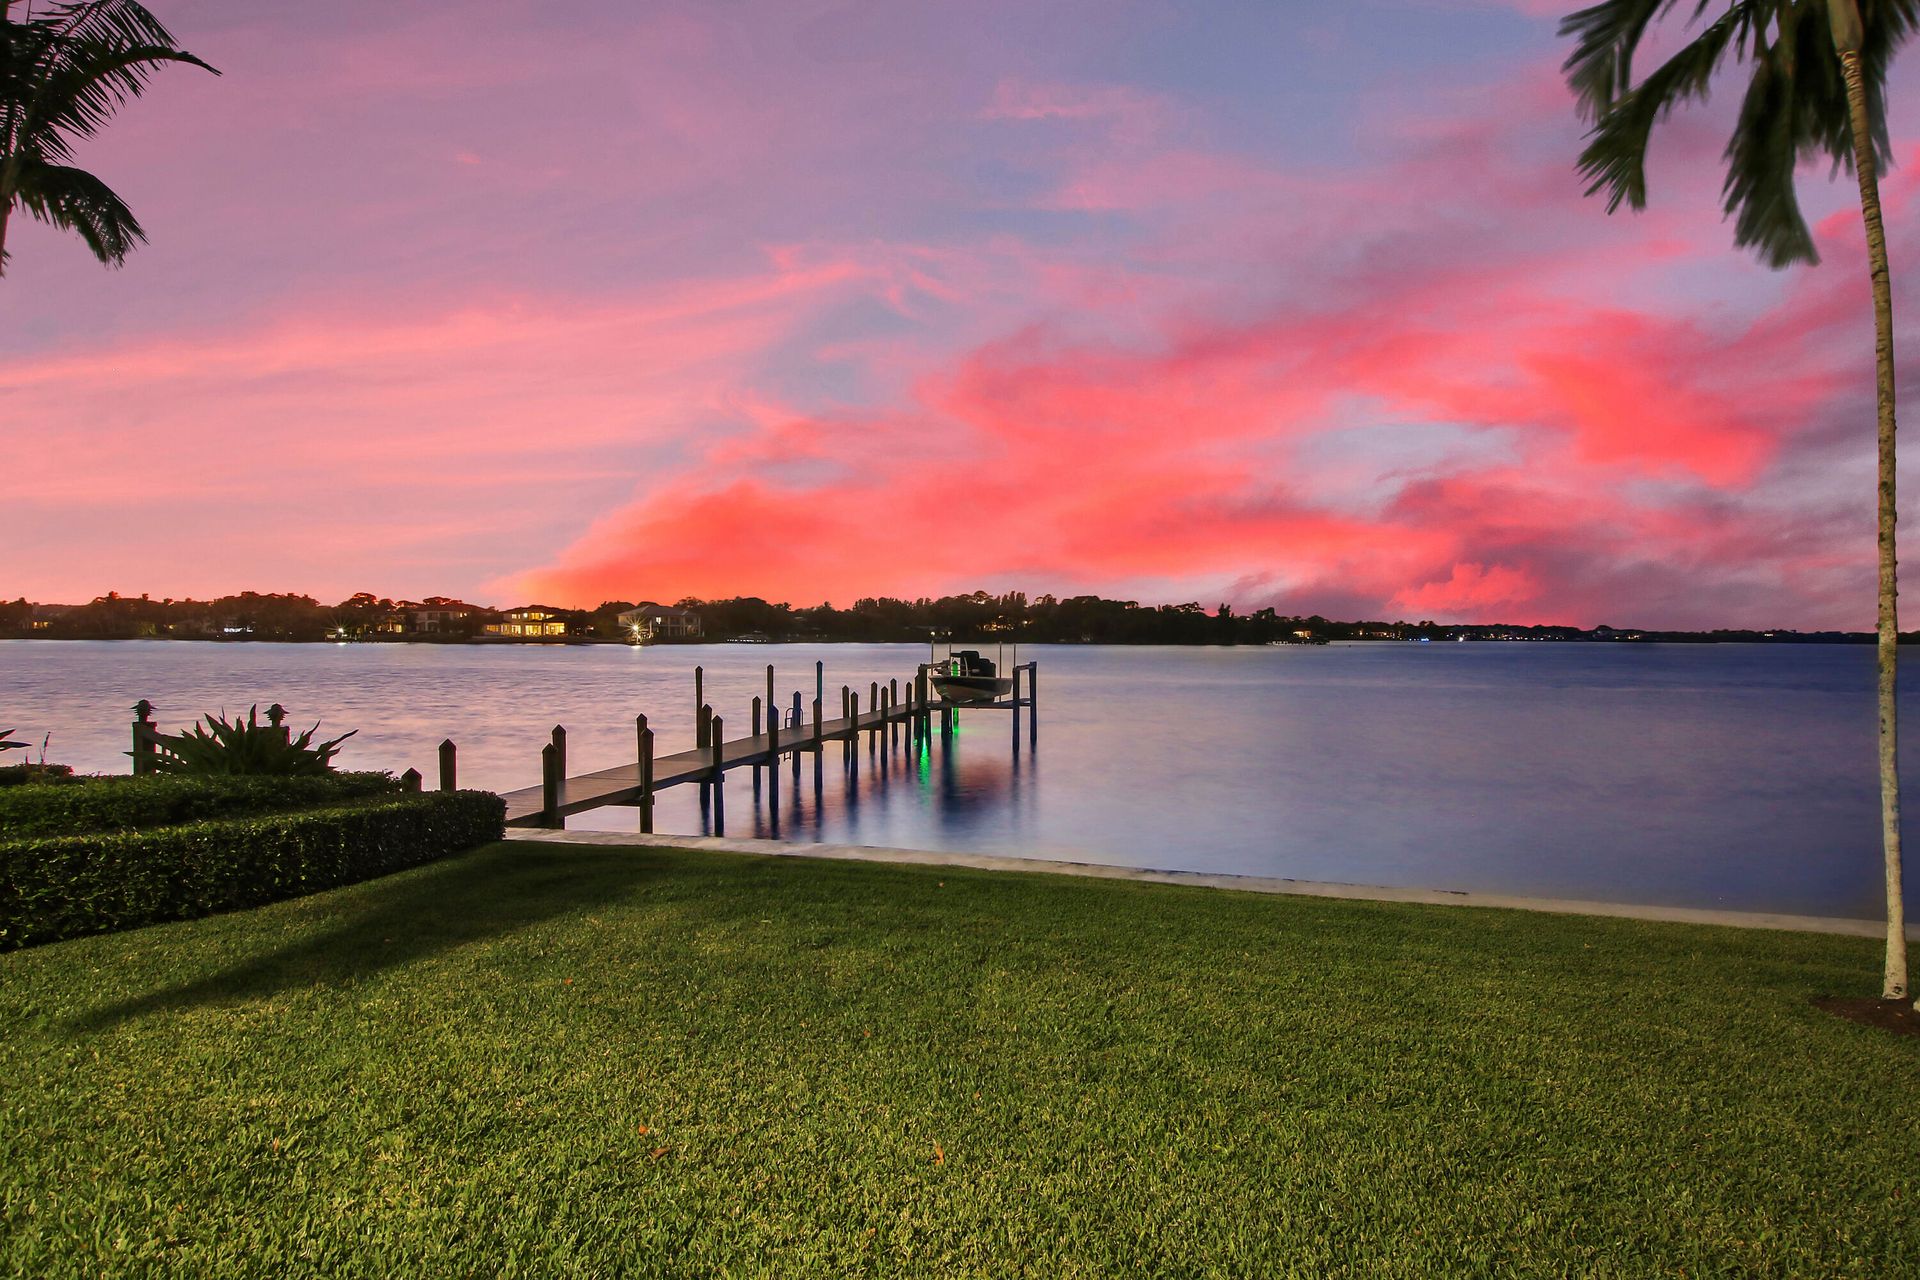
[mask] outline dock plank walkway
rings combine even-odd
[[[542,750],[542,784],[504,793],[508,827],[560,827],[567,817],[609,805],[640,807],[642,831],[651,831],[653,805],[660,792],[675,786],[716,782],[731,768],[775,765],[781,758],[823,751],[828,743],[856,744],[861,734],[882,735],[906,726],[910,742],[932,735],[936,718],[942,740],[950,735],[961,710],[1012,710],[1015,752],[1021,735],[1021,711],[1027,711],[1027,738],[1037,742],[1037,663],[1012,664],[1009,694],[988,702],[942,699],[931,689],[931,664],[921,665],[902,691],[897,682],[870,681],[864,707],[858,689],[842,685],[840,717],[827,720],[818,692],[812,708],[815,719],[783,725],[772,719],[769,731],[726,740],[724,720],[704,698],[703,667],[694,667],[697,738],[709,744],[656,758],[654,732],[646,715],[635,716],[636,752],[625,764],[568,777],[565,727],[555,725],[552,742]],[[778,718],[784,709],[774,701],[776,669],[767,665],[765,700],[754,696],[751,722],[758,730],[763,712]],[[451,790],[455,776],[454,743],[442,743],[441,786]],[[814,663],[816,691],[822,689],[823,663]],[[720,795],[715,793],[715,822],[718,829]],[[795,694],[793,706],[798,713],[801,695]]]
[[[633,805],[643,796],[640,764],[636,761],[561,780],[556,814],[561,818],[607,805]],[[851,735],[909,721],[909,709],[903,705],[896,710],[862,711],[855,717],[822,721],[816,731],[812,723],[779,730],[778,754],[816,750],[827,743],[847,740]],[[656,793],[669,787],[712,780],[717,766],[713,747],[697,748],[654,759],[653,789]],[[772,762],[773,736],[763,733],[721,743],[718,763],[721,770]],[[538,826],[546,817],[544,787],[535,786],[501,794],[507,805],[507,826]],[[950,707],[943,702],[931,702],[925,711],[935,714]]]

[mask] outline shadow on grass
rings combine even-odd
[[[240,945],[245,957],[218,973],[95,1009],[68,1022],[73,1032],[101,1031],[139,1015],[265,997],[289,990],[361,981],[381,972],[580,909],[602,905],[625,896],[634,885],[665,874],[663,859],[640,851],[605,852],[571,849],[560,855],[518,844],[487,847],[410,872],[335,891],[341,898],[337,913],[324,921],[296,920],[286,924],[292,940],[271,950],[263,930]]]

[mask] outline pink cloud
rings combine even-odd
[[[1147,145],[1160,135],[1179,114],[1178,108],[1164,96],[1121,85],[1068,85],[1027,82],[1009,79],[999,82],[987,107],[981,113],[982,119],[1014,121],[1059,121],[1100,124],[1112,140],[1131,146]]]
[[[1036,278],[1069,298],[1108,297],[1128,315],[1090,325],[1086,313],[1015,327],[962,353],[934,354],[906,400],[847,422],[795,412],[648,491],[524,582],[535,595],[712,594],[741,589],[805,600],[973,587],[982,576],[1050,587],[1219,593],[1239,604],[1341,602],[1354,610],[1584,622],[1639,605],[1654,612],[1643,624],[1777,619],[1784,610],[1812,624],[1851,625],[1862,605],[1842,592],[1868,544],[1845,550],[1825,513],[1785,513],[1775,476],[1819,442],[1861,387],[1829,359],[1826,329],[1860,320],[1858,280],[1800,271],[1774,299],[1634,307],[1594,299],[1594,291],[1728,256],[1712,220],[1676,236],[1679,216],[1596,221],[1574,186],[1508,160],[1537,130],[1502,113],[1426,132],[1465,140],[1447,165],[1425,146],[1396,169],[1334,178],[1264,172],[1243,158],[1156,152],[1129,162],[1105,152],[1099,199],[1084,169],[1042,201],[1123,210],[1152,220],[1178,276],[1111,275],[1071,258]],[[1289,465],[1307,447],[1333,447],[1355,427],[1341,407],[1358,401],[1413,434],[1426,422],[1500,441],[1511,457],[1381,470],[1372,505],[1317,496],[1314,474]],[[1199,239],[1239,220],[1213,211],[1233,194],[1298,212],[1269,231],[1296,250],[1273,289],[1260,262],[1233,288],[1215,284]],[[783,539],[695,551],[655,549],[677,510],[719,515],[730,500],[800,513]],[[742,489],[801,461],[830,467],[831,484]],[[1429,229],[1470,209],[1476,224],[1463,249]],[[876,539],[854,513],[885,508],[885,537]],[[1357,238],[1357,252],[1314,258]],[[1591,227],[1599,242],[1569,254]]]
[[[78,587],[54,565],[10,575],[10,589],[41,597],[83,594],[154,577],[151,539],[126,537],[121,521],[165,527],[172,546],[202,550],[166,567],[160,589],[173,595],[234,589],[300,574],[299,585],[331,594],[391,573],[385,556],[361,563],[304,553],[319,542],[338,549],[368,531],[371,546],[431,560],[464,543],[460,558],[502,563],[570,526],[578,509],[540,495],[569,494],[589,502],[618,501],[632,481],[677,456],[689,431],[713,440],[748,427],[733,389],[747,381],[763,349],[787,335],[803,314],[856,283],[855,267],[834,263],[681,285],[638,304],[581,305],[576,299],[523,298],[373,317],[346,311],[281,320],[249,330],[212,331],[0,360],[0,396],[15,419],[44,426],[11,440],[0,500],[37,523],[42,512],[80,520],[62,535],[70,556],[83,552],[89,568]],[[420,592],[439,586],[428,563],[390,589]]]
[[[1537,599],[1540,587],[1531,574],[1523,570],[1499,565],[1490,566],[1471,562],[1455,562],[1445,580],[1424,583],[1399,592],[1390,603],[1397,609],[1414,614],[1487,617],[1504,608],[1527,608]]]

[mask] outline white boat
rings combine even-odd
[[[945,660],[930,664],[929,680],[936,695],[947,702],[968,703],[992,702],[1010,693],[1013,687],[1013,679],[999,676],[995,662],[972,650],[950,652]]]

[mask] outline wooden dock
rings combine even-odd
[[[953,703],[930,696],[929,667],[923,663],[903,691],[897,681],[869,683],[864,711],[860,691],[843,686],[838,717],[823,719],[820,666],[816,663],[816,692],[809,717],[803,717],[800,693],[784,710],[774,709],[775,667],[767,666],[767,696],[752,698],[748,734],[727,740],[724,721],[704,699],[704,671],[695,668],[695,748],[663,757],[654,755],[654,733],[645,714],[635,717],[635,754],[629,762],[592,772],[568,776],[565,727],[557,725],[542,752],[542,784],[503,794],[509,827],[560,827],[568,816],[607,806],[631,806],[639,809],[641,832],[651,832],[654,797],[670,787],[692,784],[705,786],[719,781],[729,769],[761,767],[777,804],[781,757],[815,753],[838,741],[850,754],[862,736],[905,735],[911,744],[949,735],[961,710],[1005,710],[1013,712],[1013,741],[1017,751],[1024,710],[1029,745],[1037,742],[1037,664],[1014,664],[1010,696],[988,703]],[[442,746],[442,786],[451,785],[454,769],[451,742]],[[720,819],[721,788],[714,788],[715,818]]]

